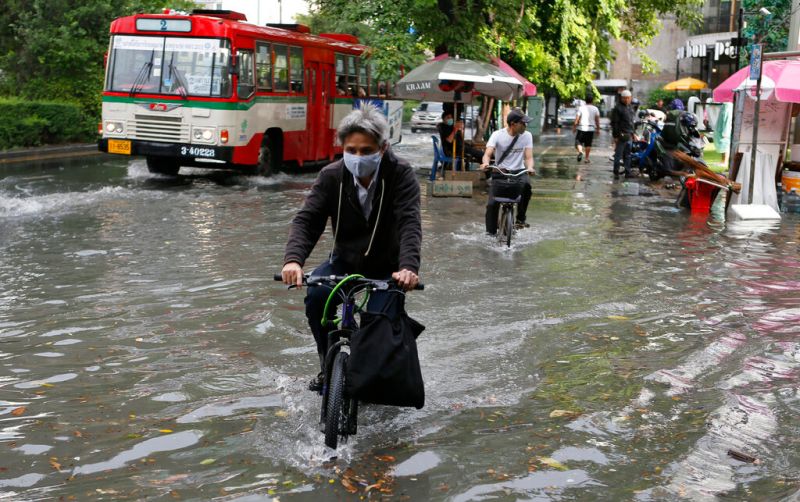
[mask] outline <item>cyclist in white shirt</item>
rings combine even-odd
[[[586,97],[586,104],[581,106],[578,111],[572,130],[576,135],[576,140],[575,147],[578,152],[577,161],[581,162],[585,155],[585,162],[590,163],[589,157],[595,132],[600,130],[599,121],[600,113],[597,107],[593,105],[594,98],[591,94]]]
[[[519,109],[517,108],[510,111],[506,119],[507,127],[494,132],[489,138],[480,168],[484,170],[488,169],[493,153],[496,159],[502,159],[495,165],[512,173],[525,169],[528,173],[520,176],[524,185],[516,219],[516,227],[530,227],[526,222],[526,215],[527,207],[531,197],[531,186],[529,176],[535,174],[532,150],[533,141],[531,133],[526,130],[526,125],[531,119]],[[491,235],[495,235],[497,231],[497,222],[499,206],[490,190],[486,211],[486,232]],[[510,146],[510,151],[506,153]]]

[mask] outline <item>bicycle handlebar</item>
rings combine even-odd
[[[338,276],[334,275],[324,276],[313,276],[310,274],[304,274],[303,279],[303,284],[307,284],[315,285],[323,283],[328,283],[332,285],[336,285],[348,276]],[[361,285],[370,284],[374,286],[379,290],[386,290],[392,288],[398,288],[397,283],[394,279],[383,280],[379,280],[364,278],[358,278],[351,281]],[[273,279],[282,283],[283,279],[281,274],[274,274]],[[412,289],[417,290],[424,290],[424,284],[419,283]]]
[[[502,174],[507,176],[514,177],[520,176],[527,173],[527,169],[523,169],[516,172],[511,172],[504,168],[500,167],[496,165],[488,165],[487,168],[498,171]]]

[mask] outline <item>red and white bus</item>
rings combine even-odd
[[[100,150],[108,153],[145,156],[150,172],[175,175],[181,166],[231,169],[266,175],[285,165],[290,169],[333,160],[342,151],[335,134],[336,124],[361,100],[369,100],[383,108],[389,119],[394,142],[399,141],[403,102],[388,99],[394,83],[378,80],[356,37],[344,34],[311,35],[303,25],[279,25],[257,26],[246,22],[245,15],[230,11],[195,10],[190,14],[172,13],[126,16],[112,22],[102,106]]]

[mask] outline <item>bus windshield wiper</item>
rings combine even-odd
[[[174,64],[175,53],[173,52],[168,68],[170,71],[170,76],[175,78],[179,86],[177,90],[183,99],[188,99],[188,86],[184,80],[178,69]]]
[[[155,49],[151,50],[151,55],[150,60],[145,62],[142,66],[135,79],[132,85],[129,94],[131,98],[140,91],[145,82],[149,77],[150,72],[153,66],[154,53]]]

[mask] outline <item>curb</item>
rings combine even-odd
[[[4,165],[28,162],[55,160],[67,158],[95,156],[105,154],[98,150],[97,143],[89,143],[85,144],[74,144],[55,146],[48,146],[18,149],[7,151],[0,151],[0,165]]]

